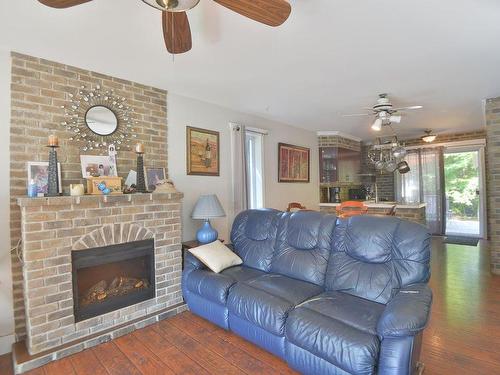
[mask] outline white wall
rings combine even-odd
[[[11,66],[10,59],[10,52],[0,48],[0,166],[2,179],[0,185],[0,354],[10,352],[14,338],[13,334],[14,330],[11,263],[10,254],[10,219],[9,196],[10,174],[9,166],[10,162],[9,150],[10,128],[10,70]]]
[[[169,175],[178,190],[184,193],[183,220],[183,240],[194,239],[200,223],[192,220],[190,216],[193,207],[200,194],[216,193],[226,212],[230,212],[231,187],[230,133],[229,123],[234,122],[244,125],[268,130],[270,134],[264,137],[265,147],[265,202],[267,207],[284,210],[290,201],[298,201],[312,209],[317,209],[319,202],[319,188],[318,165],[317,138],[316,133],[293,127],[235,111],[215,105],[169,93],[168,98],[168,153]],[[220,177],[190,176],[186,175],[186,126],[198,127],[213,130],[220,132],[221,154],[221,160]],[[278,141],[311,148],[311,182],[306,184],[300,183],[278,183]],[[228,217],[211,221],[213,225],[219,232],[219,237],[228,240],[231,225]]]

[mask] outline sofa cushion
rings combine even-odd
[[[285,335],[289,342],[308,351],[350,373],[361,374],[372,374],[375,369],[378,357],[380,343],[376,333],[377,321],[384,311],[385,305],[366,300],[351,295],[338,292],[326,292],[303,303],[290,313],[286,323]]]
[[[336,217],[332,215],[328,215],[317,212],[300,211],[293,213],[287,213],[282,216],[278,230],[275,253],[272,261],[271,272],[280,274],[319,285],[323,285],[336,221]]]
[[[418,224],[392,217],[378,217],[362,215],[340,220],[335,230],[332,248],[325,280],[325,286],[327,290],[338,290],[376,302],[387,303],[400,288],[415,283],[427,282],[430,275],[430,234],[426,228]]]
[[[345,293],[333,291],[329,291],[321,294],[308,300],[297,306],[297,309],[302,308],[306,308],[312,310],[360,330],[369,333],[373,335],[377,335],[377,324],[384,311],[386,305],[374,302]]]
[[[269,271],[273,256],[278,224],[282,212],[275,210],[264,209],[262,210],[248,210],[241,213],[235,218],[232,228],[231,235],[231,241],[235,251],[242,259],[244,265],[264,271]]]
[[[216,273],[219,273],[225,269],[242,264],[242,260],[232,251],[218,240],[213,242],[189,249],[188,251],[192,254],[211,270]]]
[[[322,292],[322,288],[317,285],[294,279],[281,275],[271,274],[267,274],[254,279],[236,284],[230,291],[227,303],[229,312],[258,326],[276,335],[283,335],[285,322],[289,312],[297,305],[313,296]]]
[[[242,266],[235,266],[227,269],[218,274],[206,269],[193,270],[185,280],[187,290],[193,293],[195,293],[211,301],[224,305],[226,304],[229,289],[236,283],[258,277],[264,274],[262,271]]]

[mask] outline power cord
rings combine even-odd
[[[21,264],[24,265],[24,262],[22,258],[21,249],[22,239],[19,239],[16,245],[13,248],[12,247],[10,252],[13,253],[15,252],[18,259]]]

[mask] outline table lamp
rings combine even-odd
[[[198,200],[193,210],[192,215],[192,219],[204,220],[204,223],[197,233],[196,237],[199,243],[210,243],[218,239],[218,232],[210,226],[209,218],[225,217],[226,215],[216,195],[212,194],[213,195],[201,195]]]

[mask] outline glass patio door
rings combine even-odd
[[[481,238],[485,237],[484,202],[484,189],[485,185],[484,174],[484,150],[482,147],[464,148],[454,148],[450,147],[445,149],[443,154],[444,164],[444,200],[445,234],[452,236],[461,236]]]

